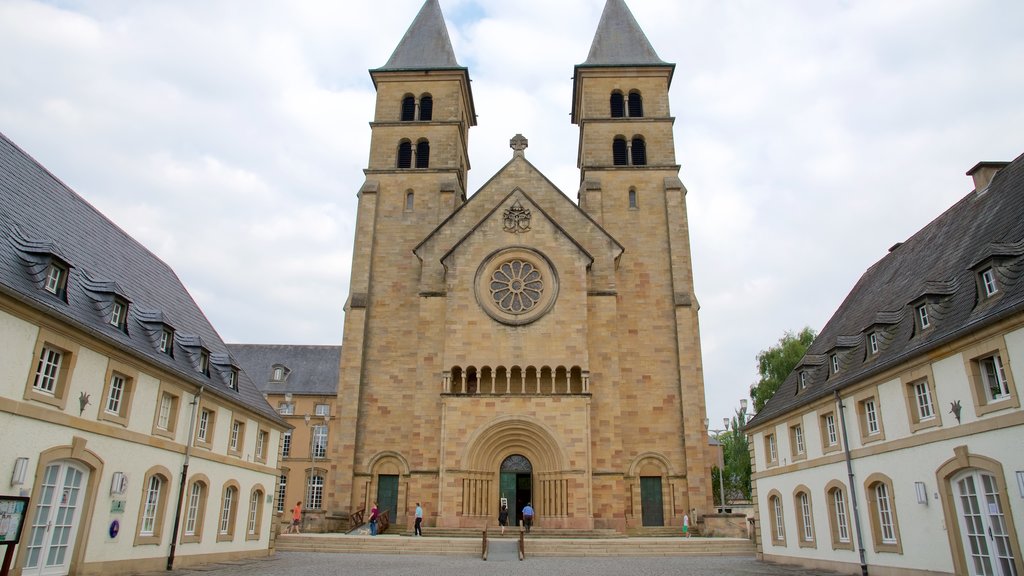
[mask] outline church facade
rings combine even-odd
[[[668,94],[675,66],[660,59],[622,0],[607,1],[587,61],[575,67],[571,121],[580,127],[578,203],[556,188],[527,158],[527,139],[518,134],[511,141],[512,159],[473,194],[467,197],[468,137],[476,119],[468,69],[457,63],[437,0],[427,0],[387,64],[370,72],[378,94],[366,178],[359,191],[350,291],[347,299],[337,401],[339,425],[330,429],[330,469],[324,469],[326,513],[344,524],[350,515],[377,502],[397,525],[409,524],[417,501],[426,509],[425,525],[457,528],[493,525],[503,502],[517,520],[528,501],[537,511],[536,525],[547,528],[624,530],[641,526],[681,525],[683,514],[712,508],[697,305],[693,290],[685,190],[678,176]]]

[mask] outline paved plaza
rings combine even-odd
[[[160,573],[175,576],[268,576],[272,575],[339,576],[372,574],[376,576],[466,576],[512,575],[547,576],[573,575],[598,576],[790,576],[817,576],[835,573],[800,569],[795,567],[762,563],[748,557],[695,556],[691,557],[632,557],[528,558],[524,561],[488,562],[468,557],[280,552],[271,558],[208,565],[199,568]]]

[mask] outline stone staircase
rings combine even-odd
[[[590,534],[586,537],[557,537],[553,535],[536,535],[539,529],[526,536],[526,558],[539,556],[554,557],[617,556],[748,556],[754,555],[754,546],[749,540],[736,538],[626,537],[620,534],[607,539]],[[479,531],[472,537],[450,537],[437,535],[430,537],[411,537],[395,534],[386,534],[375,537],[356,535],[328,534],[282,534],[276,540],[277,551],[303,552],[352,553],[422,555],[446,555],[480,557],[482,550],[482,539]],[[489,537],[505,540],[517,537],[508,529],[504,538],[498,533],[487,532]]]

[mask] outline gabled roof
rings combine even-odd
[[[669,64],[660,59],[627,6],[624,0],[607,0],[587,60],[579,66],[636,66],[657,65],[664,66]]]
[[[287,427],[244,373],[239,373],[237,392],[228,388],[226,378],[214,370],[209,377],[198,372],[186,347],[199,343],[211,354],[211,360],[230,366],[229,352],[216,331],[170,267],[80,197],[5,136],[0,133],[0,294],[17,300],[49,316],[69,324],[126,353],[178,376],[184,381],[204,386],[207,393],[241,405]],[[69,263],[66,295],[57,296],[42,289],[38,270],[47,263],[38,259],[40,249]],[[98,292],[115,294],[130,302],[127,327],[123,330],[109,324],[97,310],[95,297]],[[154,336],[153,323],[165,324],[176,331],[174,357],[158,352],[159,333]]]
[[[290,393],[302,395],[319,395],[336,396],[339,380],[341,346],[302,345],[227,344],[227,348],[236,360],[263,393],[274,394]],[[287,378],[282,382],[272,382],[272,374],[275,364],[287,368]]]
[[[388,61],[379,71],[445,69],[460,68],[454,53],[438,0],[427,0]]]
[[[829,374],[828,368],[807,369],[811,362],[802,362],[748,426],[757,426],[901,364],[1009,316],[1024,312],[1024,154],[998,171],[985,191],[974,190],[867,270],[805,353],[809,358],[842,348],[845,361],[839,374]],[[979,297],[977,289],[978,264],[995,263],[1001,292],[991,298]],[[875,327],[884,332],[882,348],[876,355],[866,354],[864,330]],[[912,307],[926,301],[931,302],[929,329],[920,330]],[[798,394],[798,373],[803,369],[811,379],[808,388]]]

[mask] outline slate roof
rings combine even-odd
[[[1024,312],[1024,154],[997,172],[988,187],[980,193],[974,190],[867,270],[808,349],[806,355],[748,427],[755,427],[881,372],[901,364],[1009,316]],[[991,265],[996,274],[1000,292],[988,299],[979,294],[977,278],[981,270]],[[927,301],[931,327],[921,330],[916,319],[916,306]],[[878,332],[881,349],[876,355],[867,354],[866,335],[870,329]],[[841,367],[839,372],[831,375],[829,356],[838,353]],[[809,378],[809,387],[798,393],[799,372],[805,371]]]
[[[624,0],[607,0],[587,59],[581,66],[645,66],[654,65],[665,66],[669,64],[660,59],[626,4]]]
[[[334,396],[338,389],[341,346],[304,345],[228,344],[227,348],[263,393],[274,394],[290,393],[300,395],[311,395]],[[281,365],[287,370],[284,382],[272,382],[272,374],[275,365]]]
[[[383,71],[444,69],[461,68],[456,60],[438,0],[427,0],[386,64],[378,70]]]
[[[228,372],[234,364],[223,341],[171,268],[0,133],[0,293],[66,322],[131,355],[158,366],[195,385],[205,385],[207,393],[238,403],[277,423],[288,426],[265,401],[261,393],[243,371],[239,373],[238,392],[227,387]],[[53,257],[69,266],[66,297],[59,297],[42,289],[46,268]],[[129,302],[126,330],[120,330],[107,322],[114,295]],[[173,357],[157,351],[164,324],[174,329],[175,336]],[[210,354],[210,377],[198,371],[199,347],[205,347]]]

